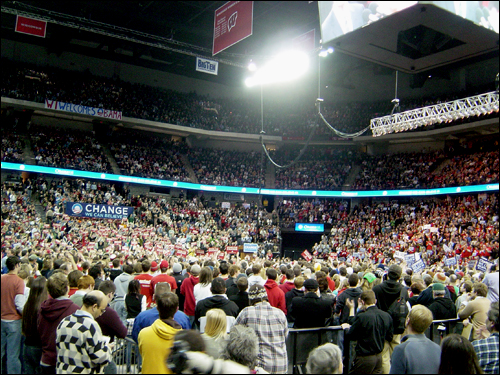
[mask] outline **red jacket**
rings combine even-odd
[[[154,277],[150,274],[144,273],[138,275],[134,277],[134,279],[138,280],[141,286],[141,294],[145,296],[146,296],[147,306],[149,308],[152,302],[153,293],[151,291],[151,281]]]
[[[264,285],[267,293],[269,302],[271,306],[281,309],[286,315],[287,313],[285,297],[284,293],[279,287],[275,280],[268,279]]]
[[[285,294],[291,290],[295,288],[294,282],[286,281],[286,282],[280,285],[279,286],[279,287]]]
[[[184,308],[184,313],[189,316],[195,316],[195,310],[196,304],[194,296],[194,287],[199,281],[199,277],[190,276],[190,277],[184,280],[181,285],[181,294],[185,295]]]

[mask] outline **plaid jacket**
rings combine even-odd
[[[499,374],[499,333],[497,332],[492,334],[488,338],[474,341],[473,340],[472,344],[476,353],[478,357],[480,366],[486,374]]]
[[[261,368],[270,373],[287,373],[287,366],[288,362],[286,346],[286,340],[288,333],[288,326],[285,314],[279,309],[273,307],[266,301],[244,308],[236,318],[235,325],[240,324],[254,329],[259,339],[259,351],[256,366]]]
[[[107,345],[103,338],[99,325],[91,315],[81,310],[79,310],[74,313],[64,318],[60,323],[57,329],[56,344],[57,342],[57,360],[56,369],[58,374],[73,373],[87,374],[100,372],[102,366],[107,364],[111,359],[111,351]]]

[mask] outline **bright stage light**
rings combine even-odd
[[[300,51],[288,51],[278,54],[274,59],[270,61],[263,67],[255,72],[254,76],[246,79],[245,84],[249,87],[279,82],[289,81],[297,78],[303,75],[307,70],[309,66],[309,59],[308,55]]]
[[[251,60],[248,66],[249,71],[252,71],[253,72],[257,70],[257,68],[256,64],[252,61]]]

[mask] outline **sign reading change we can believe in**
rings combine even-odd
[[[122,206],[115,206],[111,205],[95,204],[72,202],[67,202],[65,212],[67,215],[81,217],[89,218],[112,219],[120,220],[129,216],[134,211],[134,207]]]
[[[210,60],[203,58],[197,57],[196,60],[196,71],[198,71],[216,75],[218,74],[218,62],[216,61]]]

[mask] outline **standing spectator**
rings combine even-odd
[[[83,272],[82,272],[78,270],[72,270],[68,275],[68,279],[70,288],[69,295],[70,297],[76,293],[78,289],[78,280],[83,276]]]
[[[41,373],[40,362],[42,351],[42,343],[37,328],[37,319],[41,304],[48,298],[47,286],[46,285],[48,280],[43,277],[39,277],[31,283],[30,295],[27,300],[23,311],[22,324],[22,333],[25,338],[23,356],[25,373],[30,374],[37,374]]]
[[[260,275],[260,274],[262,267],[260,264],[255,263],[254,265],[253,263],[251,270],[252,270],[252,274],[253,275],[248,278],[249,288],[254,285],[258,284],[264,287],[265,281]]]
[[[318,294],[318,290],[319,286],[317,281],[313,279],[309,279],[304,282],[305,293],[303,297],[296,297],[292,300],[291,307],[291,314],[294,319],[294,328],[307,328],[324,327],[328,323],[332,316],[332,306],[330,302],[319,297]],[[311,312],[315,312],[312,315]]]
[[[211,283],[213,279],[213,271],[208,267],[203,267],[200,273],[199,282],[194,286],[193,293],[195,300],[196,305],[202,300],[208,297],[212,296],[211,287]]]
[[[278,308],[283,311],[286,316],[287,311],[286,307],[285,294],[279,287],[276,281],[277,277],[277,271],[272,268],[268,268],[266,271],[267,280],[264,285],[265,288],[268,295],[268,300],[271,306]]]
[[[401,278],[402,270],[399,265],[394,264],[389,267],[387,275],[388,279],[379,285],[373,287],[377,302],[377,307],[382,311],[387,312],[392,304],[401,296],[408,300],[408,294],[403,285],[399,283],[399,279]],[[384,344],[384,349],[382,353],[382,362],[383,360],[382,369],[383,373],[389,373],[390,369],[390,359],[395,346],[400,343],[401,335],[402,332],[393,332],[392,341],[389,341]]]
[[[110,271],[110,280],[114,282],[116,278],[117,277],[124,272],[120,269],[120,260],[116,258],[116,254],[112,254],[110,258],[112,261],[112,268]]]
[[[2,361],[6,361],[7,365],[6,367],[9,374],[21,373],[21,365],[20,358],[22,331],[22,314],[25,303],[25,299],[24,290],[25,286],[23,280],[17,276],[20,266],[20,259],[16,256],[8,256],[5,263],[8,270],[8,273],[1,276],[1,339],[2,351],[1,353]]]
[[[134,277],[134,279],[139,281],[140,285],[140,290],[142,295],[146,296],[147,307],[150,307],[152,300],[153,294],[151,290],[151,281],[154,277],[150,274],[151,266],[151,262],[147,259],[142,261],[141,265],[142,267],[142,273]]]
[[[244,308],[249,306],[248,289],[248,279],[245,277],[239,277],[236,283],[238,290],[239,290],[237,294],[228,297],[231,301],[235,302],[239,309],[238,315]],[[227,286],[227,281],[226,284]]]
[[[160,282],[166,282],[170,284],[171,290],[174,294],[177,288],[177,283],[175,279],[171,276],[168,275],[167,272],[169,266],[167,261],[163,259],[160,263],[160,270],[161,274],[158,275],[153,277],[151,281],[151,292],[154,296],[154,293],[155,285]]]
[[[488,374],[499,374],[499,332],[500,328],[499,315],[499,301],[492,303],[487,315],[486,328],[490,335],[487,338],[475,340],[472,344],[479,360],[479,363],[484,372]]]
[[[185,298],[184,308],[184,312],[189,318],[192,326],[194,323],[195,310],[196,304],[194,294],[194,287],[198,284],[199,280],[199,275],[201,270],[199,265],[193,264],[190,269],[191,276],[183,281],[181,287],[181,293]]]
[[[471,343],[465,338],[457,334],[450,334],[444,338],[441,344],[441,359],[438,374],[482,374],[483,372],[479,364],[478,358]]]
[[[221,358],[235,362],[247,367],[253,372],[250,373],[263,374],[268,373],[261,368],[256,366],[259,350],[259,341],[258,337],[253,329],[242,325],[240,325],[231,327],[227,344]]]
[[[94,278],[95,284],[94,290],[98,290],[100,285],[100,284],[103,280],[104,279],[102,266],[100,264],[96,264],[89,269],[88,275]]]
[[[362,292],[361,288],[357,287],[359,281],[359,277],[355,272],[348,277],[349,288],[339,295],[337,299],[337,303],[335,309],[335,314],[340,315],[339,322],[340,324],[348,322],[349,314],[349,309],[346,305],[346,301],[349,299],[353,302],[356,310],[357,308],[358,299]]]
[[[96,321],[106,310],[108,299],[101,291],[93,291],[86,294],[83,298],[82,308],[62,320],[58,326],[56,339],[57,345],[57,373],[99,373],[102,367],[108,364],[112,357],[111,355],[113,344],[109,344],[109,340],[104,338],[99,325]]]
[[[359,298],[358,305],[359,313],[355,316],[354,302],[350,300],[346,301],[346,305],[349,309],[349,323],[341,324],[344,329],[348,328],[347,335],[350,341],[357,341],[355,349],[356,355],[351,369],[348,373],[361,374],[378,374],[382,373],[382,353],[385,342],[392,342],[393,330],[392,318],[387,312],[383,311],[376,306],[376,300],[374,291],[363,291]]]
[[[134,319],[134,323],[132,331],[132,336],[133,340],[137,342],[139,333],[143,328],[151,326],[159,317],[159,313],[156,306],[152,308],[142,312]],[[186,314],[178,310],[174,315],[174,320],[181,325],[182,329],[191,329],[191,325],[189,319]],[[159,284],[155,291],[155,301],[157,301],[160,296],[167,293],[170,293],[170,286],[167,282],[167,284]]]
[[[465,281],[461,284],[460,289],[460,295],[457,299],[455,303],[457,310],[459,312],[461,305],[462,307],[462,303],[466,301],[472,291],[472,286],[473,286],[472,282],[468,281]]]
[[[211,292],[212,296],[207,298],[203,299],[197,303],[195,311],[195,321],[196,325],[200,328],[200,318],[205,316],[208,311],[214,308],[217,308],[223,310],[229,318],[231,316],[235,318],[238,316],[239,310],[238,306],[232,301],[228,300],[225,294],[226,289],[225,286],[225,281],[221,278],[214,278],[211,283]]]
[[[279,285],[280,288],[285,294],[294,289],[294,273],[292,269],[286,269],[285,273],[286,279],[286,280],[283,284]]]
[[[111,280],[106,280],[101,283],[99,290],[106,296],[108,303],[107,307],[103,314],[99,316],[96,320],[100,327],[102,331],[103,335],[110,337],[112,343],[115,336],[119,338],[125,338],[127,334],[127,328],[122,322],[119,317],[117,313],[114,309],[110,307],[109,303],[112,299],[116,290],[116,286],[114,284]]]
[[[242,325],[253,328],[259,338],[259,353],[256,365],[271,373],[287,373],[288,361],[286,346],[286,340],[288,333],[288,326],[286,318],[282,311],[271,306],[267,300],[267,294],[264,287],[260,285],[253,285],[249,290],[249,294],[250,306],[242,310],[236,320],[235,325]]]
[[[237,280],[237,276],[240,270],[239,266],[233,264],[233,265],[230,266],[228,272],[229,272],[229,276],[226,281],[226,288],[229,289],[232,285],[236,284]]]
[[[152,374],[157,373],[166,374],[170,372],[166,365],[166,361],[173,345],[175,334],[181,330],[181,326],[174,320],[175,313],[178,309],[178,297],[173,293],[165,293],[158,297],[157,302],[156,300],[159,317],[152,325],[141,330],[138,335],[139,350],[142,357],[142,374]]]
[[[56,331],[58,326],[62,319],[72,314],[78,310],[79,306],[74,303],[68,298],[69,288],[69,283],[66,275],[61,272],[57,272],[50,277],[47,282],[47,289],[49,294],[52,298],[48,299],[42,303],[38,317],[37,323],[37,327],[42,343],[42,357],[41,359],[42,373],[47,374],[56,374],[56,362],[57,358],[56,347]]]
[[[310,352],[306,365],[306,370],[308,374],[342,374],[343,372],[342,352],[338,346],[331,343],[327,343],[316,348]]]
[[[441,348],[435,343],[427,338],[424,333],[432,323],[433,316],[430,310],[426,307],[422,305],[415,305],[407,317],[405,334],[401,340],[401,344],[395,347],[391,361],[391,365],[390,374],[437,374],[440,362]]]
[[[116,287],[115,296],[110,304],[113,309],[117,312],[120,318],[125,325],[127,317],[127,312],[125,306],[125,297],[128,291],[128,287],[129,283],[133,278],[132,274],[133,272],[133,267],[126,263],[123,267],[123,272],[115,278],[114,283]]]
[[[93,277],[88,275],[84,275],[79,278],[77,282],[77,287],[78,289],[70,298],[71,301],[80,307],[82,306],[83,296],[94,289],[95,285]]]
[[[208,354],[217,359],[220,358],[226,344],[227,332],[227,315],[222,309],[214,308],[206,312],[206,325],[202,336],[204,339]]]
[[[288,292],[285,296],[286,303],[287,309],[287,319],[289,328],[292,327],[295,320],[291,314],[290,315],[291,308],[291,304],[293,300],[293,298],[297,297],[301,297],[304,296],[303,286],[304,284],[304,279],[302,276],[298,276],[294,278],[294,286],[295,288]]]
[[[184,302],[185,298],[183,294],[181,292],[181,287],[183,282],[186,277],[186,276],[182,274],[182,266],[180,263],[176,263],[172,266],[173,274],[173,278],[175,279],[177,286],[176,290],[175,288],[175,293],[176,293],[179,299],[179,309],[180,311],[184,311]]]
[[[128,292],[125,298],[125,308],[127,312],[127,319],[132,319],[136,317],[140,312],[145,311],[147,307],[146,298],[141,292],[141,286],[138,280],[134,279],[130,281],[128,288]]]
[[[463,320],[468,319],[473,326],[471,335],[469,339],[473,341],[480,338],[480,332],[485,326],[488,312],[490,308],[491,302],[487,297],[486,299],[488,289],[484,283],[474,283],[471,294],[462,305],[458,313],[458,317]]]
[[[498,302],[499,300],[499,272],[497,268],[497,265],[494,265],[495,269],[494,269],[484,277],[483,281],[482,281],[488,288],[487,298],[492,302]]]
[[[428,308],[432,313],[434,320],[455,319],[457,315],[456,307],[452,300],[448,298],[445,298],[445,286],[440,283],[434,283],[433,286],[433,293],[434,301],[430,304]]]

